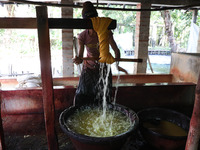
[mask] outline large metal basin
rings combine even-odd
[[[65,125],[65,123],[69,116],[73,114],[77,108],[78,109],[80,108],[78,107],[73,106],[64,110],[61,114],[59,119],[60,125],[62,129],[70,138],[74,146],[77,150],[117,150],[121,149],[121,148],[126,141],[129,136],[136,131],[139,124],[139,119],[136,113],[132,110],[124,106],[123,106],[116,104],[117,105],[108,104],[108,106],[107,107],[112,110],[114,110],[113,109],[121,112],[130,118],[132,123],[134,123],[129,130],[121,134],[115,136],[107,137],[93,137],[80,134],[73,131],[69,129],[67,125]]]
[[[183,150],[185,146],[187,138],[187,133],[189,129],[190,119],[190,118],[181,113],[178,112],[173,110],[161,108],[147,108],[149,109],[144,109],[138,112],[138,116],[140,119],[140,123],[139,128],[142,135],[145,140],[151,145],[155,148],[159,150]],[[176,136],[176,135],[175,131],[173,136],[164,134],[156,131],[149,128],[144,127],[144,122],[149,121],[153,122],[155,124],[159,123],[159,121],[161,121],[164,120],[172,123],[179,126],[180,127],[186,131],[187,131],[185,136]]]

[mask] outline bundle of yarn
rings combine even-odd
[[[109,51],[109,32],[108,27],[112,21],[113,20],[107,17],[94,17],[92,18],[91,18],[93,26],[93,28],[97,33],[99,40],[99,45],[100,57],[99,62],[103,63],[112,64],[114,61],[115,63],[115,58],[113,57]]]

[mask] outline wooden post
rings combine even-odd
[[[0,150],[5,150],[5,145],[4,132],[2,123],[1,110],[1,109],[0,110]],[[0,108],[1,108],[1,88],[0,90]],[[1,82],[0,84],[0,89],[1,87]]]
[[[143,62],[141,63],[134,63],[134,72],[132,72],[136,74],[139,73],[146,73],[147,64],[148,52],[148,46],[149,34],[150,16],[151,12],[149,11],[140,11],[142,12],[137,12],[136,17],[136,24],[135,29],[136,27],[135,38],[135,43],[134,56],[136,59],[139,58],[143,59]],[[137,8],[140,9],[147,9],[151,8],[151,3],[147,2],[143,2],[139,4],[137,4]]]
[[[69,76],[73,76],[74,74],[74,64],[72,59],[73,57],[73,29],[62,29],[62,76],[64,77]],[[73,8],[66,7],[62,7],[61,10],[61,17],[64,18],[73,18]],[[73,0],[61,0],[61,3],[64,4],[73,4]]]
[[[55,129],[55,109],[53,91],[52,71],[51,70],[51,59],[50,46],[49,31],[48,20],[47,7],[43,6],[38,6],[37,8],[36,6],[37,18],[38,37],[39,43],[39,48],[41,67],[42,89],[43,95],[43,101],[44,115],[45,121],[46,133],[48,144],[48,149],[51,150],[58,150],[58,144],[57,135]]]
[[[198,150],[199,141],[200,137],[200,74],[199,77],[196,88],[195,96],[195,100],[194,104],[192,117],[190,121],[190,126],[188,135],[186,145],[185,150]]]
[[[193,23],[196,23],[197,18],[198,14],[198,9],[194,9],[196,10],[193,10],[193,15],[192,20],[193,18]]]

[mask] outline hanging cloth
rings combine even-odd
[[[93,26],[93,28],[97,33],[99,40],[99,47],[100,57],[99,62],[103,63],[112,64],[114,61],[115,63],[115,58],[113,57],[109,51],[109,32],[108,27],[112,21],[112,19],[105,17],[94,17],[92,18],[91,18]]]

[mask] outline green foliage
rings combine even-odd
[[[190,32],[190,27],[192,19],[192,13],[191,11],[179,10],[174,10],[170,12],[171,14],[171,18],[173,23],[174,31],[174,35],[177,42],[180,46],[180,47],[187,48],[187,44]]]
[[[100,14],[102,14],[102,16],[109,17],[113,19],[116,19],[117,21],[117,26],[118,24],[117,28],[119,33],[133,32],[135,28],[136,16],[136,12],[132,11],[120,11],[106,10],[102,10]],[[132,6],[127,6],[129,7],[125,7],[128,8],[136,8]],[[115,8],[120,7],[122,6],[113,6]]]
[[[74,8],[73,11],[73,18],[78,18],[82,19],[82,9],[80,8]],[[78,34],[82,32],[80,31],[83,31],[83,29],[75,29],[74,28],[73,33],[76,38]]]
[[[0,29],[0,36],[1,36],[5,33],[5,29]]]
[[[4,44],[3,40],[3,36],[5,32],[5,29],[0,29],[0,44]]]
[[[200,26],[200,21],[199,12],[198,15],[196,22],[197,25]]]
[[[151,16],[150,20],[150,24],[152,24],[163,25],[164,23],[162,16],[161,18],[161,13],[158,11],[153,11],[152,10],[151,14],[150,18]]]
[[[177,43],[182,48],[187,48],[188,40],[190,32],[190,27],[192,19],[192,13],[191,11],[179,10],[175,9],[170,11],[171,18],[173,31],[175,39]],[[161,16],[161,12],[157,11],[152,11],[151,14],[151,25],[155,24],[158,25],[162,25],[164,28],[164,21],[162,17]],[[158,36],[161,35],[162,31],[162,28],[157,28],[157,34]],[[157,45],[159,42],[160,41],[157,41]],[[167,46],[168,41],[165,45]],[[166,37],[166,34],[165,35]]]
[[[61,30],[55,29],[54,30],[50,30],[50,36],[51,50],[62,50],[62,39],[61,36],[62,38],[61,34],[62,34]]]
[[[179,37],[180,33],[181,34],[180,30],[183,31],[183,29],[188,28],[186,27],[190,26],[192,18],[192,14],[190,11],[189,13],[178,10],[173,10],[175,11],[171,11],[171,18],[174,25],[175,33],[176,33],[175,36],[178,37]]]
[[[82,10],[83,9],[78,8],[74,8],[73,10],[73,14],[74,18],[82,18],[82,12],[81,14]]]
[[[12,30],[12,32],[8,32],[8,30],[0,29],[0,44],[9,43],[4,46],[8,50],[12,51],[13,47],[22,54],[27,54],[33,52],[38,51],[37,39],[37,35],[36,31],[34,32],[23,32],[15,30]],[[177,41],[181,47],[186,47],[189,35],[190,26],[192,18],[192,12],[183,10],[171,10],[171,19],[173,23],[174,31],[174,35]],[[135,31],[136,15],[136,11],[121,11],[105,10],[101,10],[97,9],[98,13],[101,18],[103,16],[112,18],[117,20],[117,28],[115,31],[114,29],[115,35],[122,33],[133,33],[133,36]],[[152,11],[151,14],[150,24],[152,25],[154,24],[158,25],[157,30],[157,37],[159,37],[156,43],[158,47],[162,37],[167,35],[163,35],[163,30],[164,22],[160,12],[156,11]],[[62,35],[61,30],[50,30],[50,37],[51,47],[53,51],[62,49]],[[49,17],[60,17],[61,9],[56,7],[48,7]],[[36,16],[35,7],[31,5],[30,7],[23,7],[23,9],[27,8],[28,9],[23,11],[29,16]],[[74,18],[82,18],[81,11],[83,10],[80,8],[73,8]],[[74,35],[81,32],[83,30],[74,30]],[[200,16],[197,19],[197,25],[200,25]],[[135,6],[126,6],[126,8],[135,8]],[[5,34],[7,37],[9,33],[10,38],[5,39]],[[117,8],[122,6],[112,6],[112,7]],[[16,11],[21,8],[16,7]],[[165,46],[169,46],[166,43]]]
[[[176,40],[180,45],[182,47],[187,47],[187,43],[189,35],[190,26],[192,17],[192,12],[188,12],[181,10],[175,10],[171,11],[171,19],[173,23],[174,31],[174,35],[176,39]],[[123,11],[103,10],[98,10],[98,13],[100,17],[105,16],[105,17],[109,17],[117,20],[117,28],[118,29],[114,30],[115,35],[119,34],[124,33],[130,32],[134,34],[135,30],[136,16],[136,11]],[[166,40],[167,40],[167,37],[165,33],[165,31],[163,35],[163,28],[165,27],[163,18],[161,16],[161,12],[157,11],[152,11],[151,13],[150,24],[153,25],[157,24],[157,33],[156,33],[158,38],[156,42],[156,44],[158,47],[164,35]],[[81,10],[79,7],[78,9],[74,9],[74,17],[77,18],[82,18],[81,14]],[[164,46],[169,46],[168,42],[166,41],[165,42]],[[113,8],[122,7],[117,5],[111,7],[115,7]],[[81,30],[77,30],[73,33],[79,33],[80,31]],[[133,6],[129,6],[129,8],[136,8]],[[151,35],[151,30],[150,33]]]

